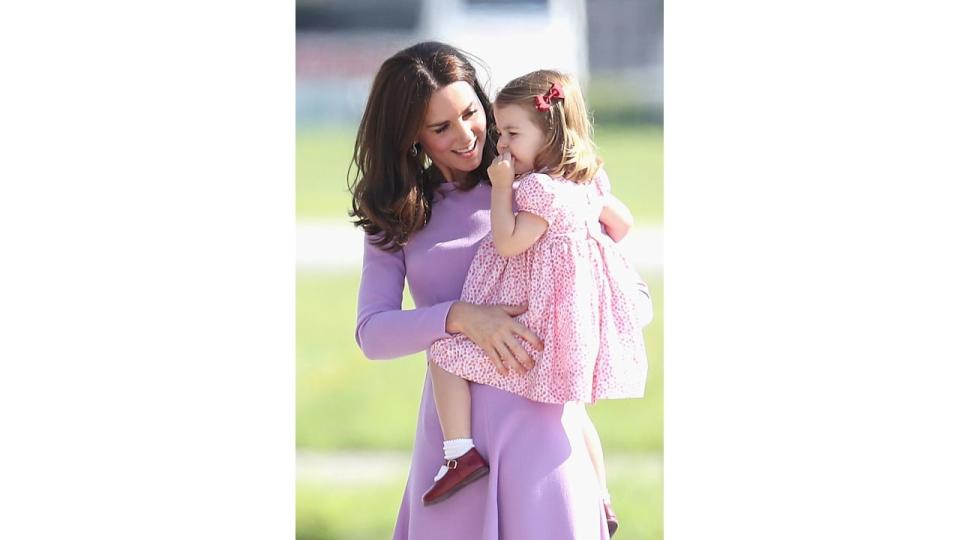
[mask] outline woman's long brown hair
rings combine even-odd
[[[496,137],[491,133],[494,122],[491,104],[478,80],[475,69],[464,52],[440,42],[424,42],[398,52],[383,63],[375,77],[357,135],[351,167],[356,166],[358,171],[351,181],[348,169],[348,185],[353,196],[351,216],[355,225],[363,228],[376,246],[389,251],[396,251],[402,248],[413,234],[423,228],[430,219],[434,191],[445,180],[421,150],[414,154],[411,150],[424,121],[428,103],[434,91],[454,82],[463,81],[472,85],[487,118],[488,130],[481,163],[457,188],[469,190],[481,182],[488,182],[485,171],[495,156]]]

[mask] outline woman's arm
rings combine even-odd
[[[462,333],[483,348],[498,369],[504,366],[519,372],[533,367],[533,362],[516,339],[518,335],[536,348],[542,348],[542,344],[536,335],[513,318],[527,308],[514,306],[481,306],[454,300],[409,310],[402,310],[402,298],[405,276],[405,264],[402,251],[393,253],[384,251],[365,240],[363,264],[358,301],[358,311],[355,338],[365,356],[370,359],[392,359],[426,350],[436,340],[450,337],[455,333]]]
[[[621,201],[611,194],[607,194],[604,198],[604,205],[600,217],[600,221],[604,226],[608,235],[617,243],[627,234],[634,224],[634,220],[631,212]]]
[[[444,302],[431,306],[407,310],[402,310],[402,299],[405,276],[405,263],[402,251],[391,253],[378,248],[365,239],[362,273],[358,297],[358,308],[355,338],[365,356],[370,359],[392,359],[425,350],[433,341],[451,336],[446,330],[447,316],[454,301]]]

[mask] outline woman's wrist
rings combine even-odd
[[[466,304],[461,301],[456,301],[451,306],[447,314],[445,329],[448,334],[456,334],[462,332],[462,315]]]

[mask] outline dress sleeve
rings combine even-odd
[[[610,181],[604,169],[600,169],[594,181],[594,183],[601,197],[605,198],[611,194],[611,188]]]
[[[557,202],[554,183],[557,182],[547,175],[535,173],[522,178],[515,194],[516,210],[532,213],[542,218],[552,225]]]
[[[403,251],[388,252],[373,245],[368,236],[364,241],[364,252],[361,278],[358,296],[357,320],[355,338],[364,355],[370,359],[392,359],[426,350],[433,341],[452,336],[445,331],[447,314],[455,301],[442,302],[434,305],[407,310],[402,310],[402,301],[406,271]]]

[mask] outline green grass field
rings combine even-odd
[[[299,451],[310,452],[389,451],[410,452],[426,368],[423,353],[389,361],[366,361],[353,339],[359,272],[298,272],[297,276],[297,317],[296,444]],[[608,481],[616,509],[624,524],[617,536],[617,540],[654,540],[662,538],[663,356],[663,277],[647,275],[655,306],[655,321],[644,331],[650,361],[646,398],[637,400],[603,401],[588,409],[600,434],[608,461]],[[315,478],[297,477],[297,536],[298,540],[379,539],[390,537],[407,473],[406,468],[374,485],[325,484]],[[662,131],[659,127],[619,128],[598,129],[596,138],[616,195],[632,209],[639,225],[659,225],[662,221]],[[348,197],[346,175],[354,135],[349,129],[301,130],[297,135],[297,219],[347,220]],[[404,307],[413,307],[408,296]]]
[[[663,153],[662,128],[655,126],[597,128],[595,138],[615,193],[634,213],[638,223],[657,224],[662,222],[662,198]],[[345,128],[303,129],[298,132],[296,146],[297,163],[296,208],[298,219],[317,218],[348,220],[347,212],[350,207],[350,196],[347,190],[347,170],[353,150],[355,131]]]

